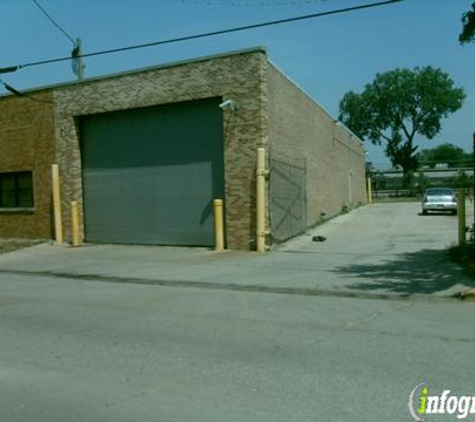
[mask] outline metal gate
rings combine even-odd
[[[305,231],[307,221],[306,175],[306,164],[304,160],[297,162],[274,157],[270,156],[269,197],[270,220],[271,232],[271,240],[276,243],[282,242]]]

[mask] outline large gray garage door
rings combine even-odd
[[[224,181],[222,113],[218,105],[221,99],[217,98],[86,116],[80,119],[86,241],[104,243],[154,244],[181,245],[214,245],[212,199],[224,197]]]

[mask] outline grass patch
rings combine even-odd
[[[466,243],[468,244],[453,246],[449,248],[449,256],[452,261],[457,263],[462,266],[466,274],[475,280],[475,244],[471,243]]]

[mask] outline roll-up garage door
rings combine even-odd
[[[214,245],[212,199],[224,197],[224,179],[222,113],[219,107],[220,98],[213,99],[178,103],[85,116],[80,119],[80,123],[86,241],[102,243],[185,245]]]

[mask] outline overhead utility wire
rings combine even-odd
[[[54,104],[54,102],[52,101],[45,100],[34,98],[31,97],[19,91],[7,83],[0,79],[0,84],[2,84],[6,90],[19,97],[30,100],[31,101],[37,102]]]
[[[32,0],[32,1],[53,24],[54,25],[71,41],[73,45],[75,44],[75,40],[55,21],[45,9],[41,6],[37,0]]]
[[[325,2],[330,0],[227,0],[229,1],[221,0],[173,0],[177,3],[192,5],[196,6],[215,7],[257,7],[280,6],[299,6],[311,4],[314,4],[318,2]]]
[[[6,90],[14,94],[15,95],[22,97],[24,97],[24,94],[14,88],[5,82],[1,79],[0,78],[0,83],[3,85]]]
[[[83,58],[109,54],[156,46],[191,40],[242,31],[292,22],[320,17],[378,7],[400,2],[405,0],[388,0],[380,2],[339,9],[289,18],[248,25],[210,32],[180,37],[166,40],[147,43],[125,47],[99,51],[91,53],[83,54],[77,57]],[[19,69],[65,61],[72,60],[72,56],[27,63],[4,68],[0,68],[0,73],[4,73],[13,72]]]
[[[79,80],[83,79],[85,65],[83,63],[81,58],[82,50],[81,51],[82,43],[80,37],[75,40],[62,28],[40,4],[37,0],[31,0],[51,22],[70,40],[73,45],[73,50],[72,48],[70,60],[73,60],[72,64],[73,72],[77,75]],[[1,71],[3,70],[0,69],[0,73],[6,73]]]

